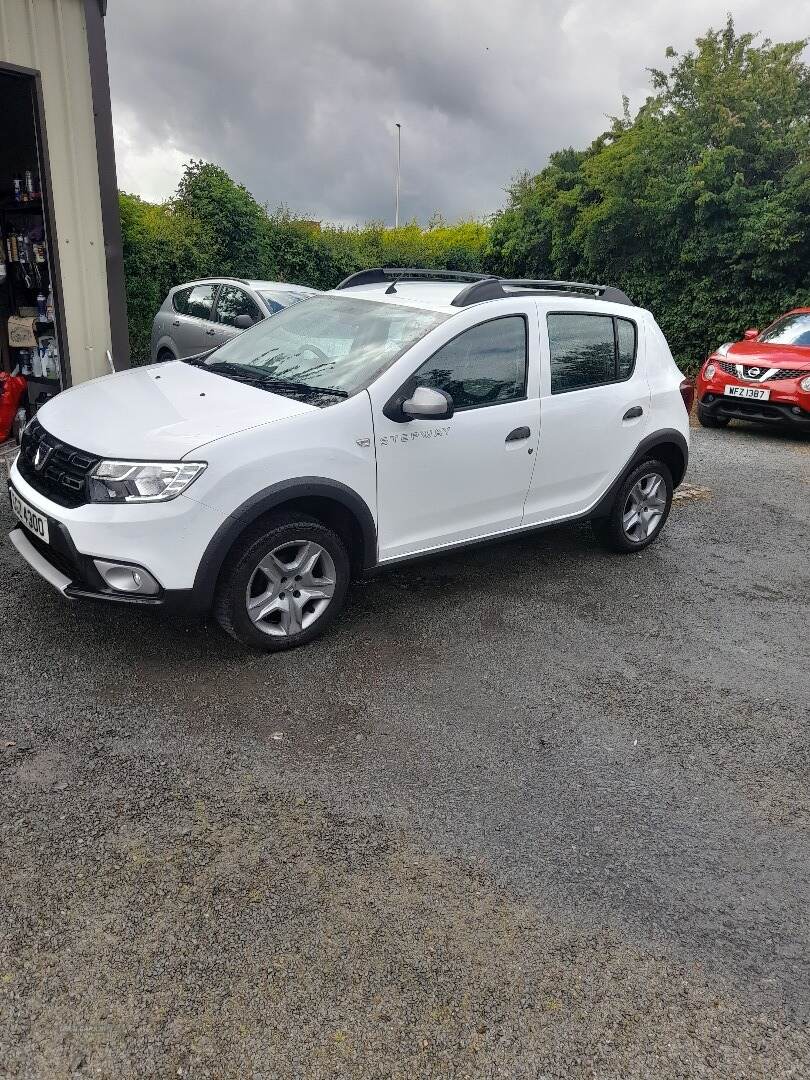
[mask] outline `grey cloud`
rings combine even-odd
[[[684,49],[706,26],[723,24],[729,0],[697,0],[592,4],[579,0],[249,0],[141,0],[136,4],[111,0],[107,22],[114,112],[128,122],[127,188],[139,191],[139,161],[158,158],[166,145],[220,163],[263,202],[282,204],[330,221],[391,220],[393,208],[393,122],[403,122],[403,216],[426,220],[436,208],[449,217],[487,214],[502,204],[504,187],[518,170],[541,168],[551,151],[565,145],[584,145],[606,126],[605,116],[620,110],[622,92],[639,104],[647,88],[645,66],[660,65],[668,43]],[[805,0],[787,0],[778,6],[747,0],[734,6],[739,29],[762,29],[776,37],[795,38]]]

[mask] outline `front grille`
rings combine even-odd
[[[769,377],[770,380],[780,380],[798,378],[804,375],[810,375],[810,369],[776,369]]]
[[[44,429],[38,420],[34,419],[24,431],[17,466],[24,479],[36,490],[61,506],[74,508],[87,503],[86,478],[99,462],[99,458],[58,440]],[[34,464],[39,453],[40,460],[45,459],[45,464],[38,467]]]
[[[741,365],[718,360],[715,364],[725,373],[748,380],[757,382],[783,380],[797,378],[803,375],[810,374],[810,371],[799,369],[769,369],[762,365],[753,365],[759,374],[751,375],[751,367],[747,365]],[[767,378],[762,377],[768,372]],[[738,374],[738,368],[743,374]]]

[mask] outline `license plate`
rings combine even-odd
[[[770,390],[752,387],[734,386],[727,385],[724,389],[724,394],[731,397],[759,400],[768,400],[770,396]]]
[[[49,532],[47,518],[27,504],[17,493],[14,488],[10,486],[9,491],[12,508],[16,516],[25,527],[45,543],[49,543]]]

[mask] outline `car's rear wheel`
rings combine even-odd
[[[666,464],[657,460],[646,460],[632,469],[623,480],[615,496],[608,515],[593,520],[592,525],[599,540],[609,549],[625,553],[641,550],[654,541],[665,524],[671,508],[673,492],[672,474]]]
[[[729,423],[729,418],[725,417],[719,417],[713,414],[698,403],[697,412],[698,420],[701,426],[712,429],[719,428],[725,428]]]
[[[246,646],[267,652],[286,650],[306,643],[321,635],[333,622],[344,605],[350,578],[350,560],[342,540],[337,534],[320,523],[304,516],[279,513],[267,519],[240,539],[228,559],[219,582],[214,610],[217,620],[225,631]]]
[[[164,349],[159,352],[157,356],[157,362],[161,363],[173,361],[175,360],[174,354],[169,350]]]

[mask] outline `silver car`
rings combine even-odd
[[[219,278],[210,278],[176,286],[169,293],[154,320],[151,347],[152,362],[168,361],[193,356],[217,347],[256,323],[315,294],[317,290],[282,282]]]

